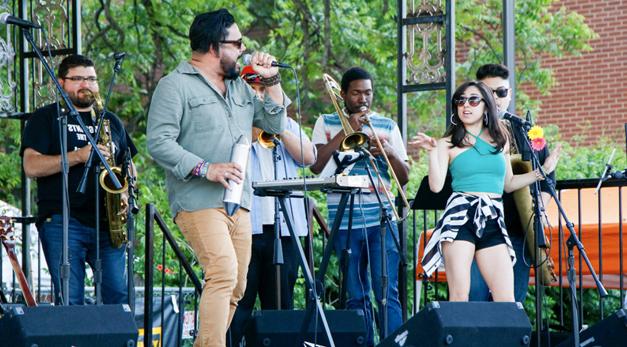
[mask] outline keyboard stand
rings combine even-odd
[[[297,249],[300,258],[300,262],[306,282],[309,288],[308,293],[310,298],[301,327],[300,335],[302,340],[299,341],[299,345],[304,344],[308,327],[312,317],[316,316],[323,328],[326,336],[329,347],[335,347],[335,344],[317,291],[313,276],[307,263],[306,257],[300,242],[293,229],[291,217],[287,211],[286,199],[292,196],[290,191],[281,191],[259,190],[255,189],[255,194],[259,196],[272,196],[278,199],[281,209],[291,237],[293,246]]]

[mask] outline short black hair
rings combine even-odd
[[[341,82],[341,90],[346,93],[351,82],[358,80],[369,80],[373,83],[371,75],[367,71],[362,68],[358,67],[352,67],[345,72],[342,77]]]
[[[70,55],[64,58],[60,64],[58,68],[58,76],[56,77],[63,78],[67,77],[68,70],[75,67],[94,67],[93,61],[85,56],[77,54],[73,54],[75,55]]]
[[[219,52],[220,41],[224,40],[228,34],[227,29],[232,26],[235,22],[234,18],[227,9],[222,8],[218,10],[197,15],[190,27],[189,33],[190,45],[193,52],[207,53],[212,47],[216,53]]]
[[[476,73],[476,80],[482,80],[486,78],[495,77],[499,77],[506,80],[509,78],[509,69],[505,65],[499,64],[485,64],[478,69]]]

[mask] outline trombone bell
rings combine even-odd
[[[348,117],[341,106],[344,102],[343,98],[341,97],[339,84],[329,75],[325,73],[323,77],[326,89],[337,112],[345,137],[342,142],[339,149],[340,151],[355,150],[365,147],[369,147],[369,137],[365,133],[356,131],[352,128],[349,122]]]

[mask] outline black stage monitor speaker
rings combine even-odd
[[[528,318],[521,304],[517,303],[471,302],[436,302],[430,303],[382,342],[378,347],[419,347],[452,346],[475,347],[503,347],[528,346],[530,342],[531,326]]]
[[[286,347],[303,346],[303,339],[300,333],[305,311],[299,310],[285,310],[279,311],[271,310],[255,311],[245,331],[245,346],[264,347],[270,346],[277,347]],[[366,330],[363,312],[358,310],[329,310],[324,312],[336,347],[366,346]],[[314,336],[314,320],[312,316],[307,334],[304,337],[304,341],[313,344],[328,346],[328,342],[322,326],[318,322],[317,333],[317,340]]]
[[[617,312],[601,321],[591,327],[580,332],[580,347],[595,347],[599,346],[606,347],[624,347],[627,343],[627,312],[624,308],[617,311]],[[572,337],[558,345],[558,347],[568,347],[575,346]]]
[[[134,320],[133,315],[128,305],[110,305],[60,306],[49,306],[27,307],[20,305],[2,305],[2,316],[0,320],[0,345],[15,347],[45,347],[49,346],[62,347],[132,347],[136,345],[138,332]]]

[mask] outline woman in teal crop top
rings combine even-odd
[[[447,173],[450,168],[454,193],[449,199],[445,210],[426,246],[422,263],[425,273],[429,276],[438,268],[443,260],[449,289],[449,301],[468,301],[471,263],[474,257],[495,301],[514,301],[513,278],[512,266],[516,259],[505,227],[501,197],[503,191],[510,192],[531,184],[542,177],[537,171],[513,176],[510,161],[507,133],[498,117],[495,100],[491,89],[481,82],[469,81],[457,88],[452,99],[454,107],[450,125],[443,138],[437,140],[419,132],[416,138],[416,144],[429,153],[429,183],[431,191],[438,192],[442,190]],[[544,163],[543,168],[548,174],[555,169],[557,158],[552,158]]]

